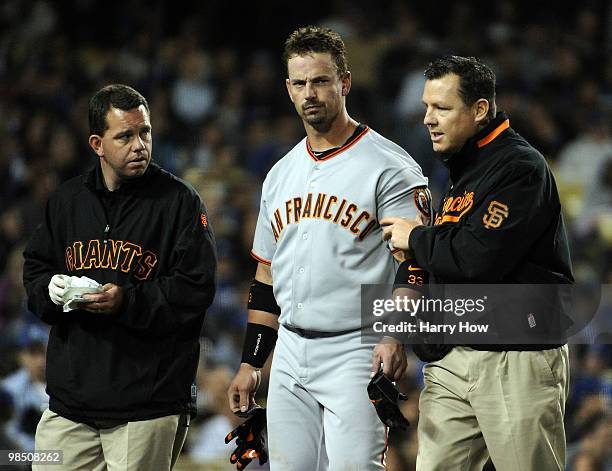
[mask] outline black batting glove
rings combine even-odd
[[[369,397],[374,406],[381,421],[392,430],[397,429],[406,430],[410,425],[409,421],[404,417],[399,408],[398,400],[406,400],[407,398],[404,394],[398,391],[391,381],[383,373],[380,369],[369,383],[367,389]]]
[[[238,471],[242,470],[254,459],[258,458],[260,466],[268,461],[268,454],[266,449],[265,438],[263,432],[266,426],[266,409],[256,406],[249,411],[247,420],[229,433],[225,438],[226,444],[236,439],[236,448],[230,457],[230,463],[235,464]]]

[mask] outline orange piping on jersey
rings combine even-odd
[[[339,148],[335,151],[328,155],[322,158],[317,158],[310,148],[310,145],[307,138],[306,143],[307,151],[312,159],[318,162],[327,160],[347,150],[360,140],[369,130],[369,127],[366,126],[364,130],[360,133],[352,140],[345,145]]]
[[[488,144],[496,138],[500,133],[509,128],[509,119],[507,119],[503,122],[489,134],[485,137],[477,141],[477,147],[481,148]]]
[[[386,456],[386,452],[388,448],[388,427],[385,426],[385,445],[383,450],[381,454],[381,465],[383,466],[386,471],[387,469],[385,460]]]
[[[260,257],[251,250],[250,255],[256,260],[266,265],[271,266],[271,261],[264,259]]]

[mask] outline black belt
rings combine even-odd
[[[328,332],[311,330],[298,328],[294,326],[290,325],[283,325],[283,327],[290,331],[295,333],[302,337],[311,339],[314,338],[326,338],[333,337],[355,332],[361,329],[358,328],[347,330]]]

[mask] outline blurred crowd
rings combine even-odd
[[[46,404],[44,362],[48,328],[27,311],[21,277],[23,245],[39,222],[48,196],[60,183],[90,168],[97,161],[88,146],[87,104],[90,96],[104,84],[121,82],[135,87],[149,99],[153,129],[153,159],[195,186],[205,202],[217,238],[219,254],[218,291],[201,334],[201,359],[197,377],[199,416],[192,428],[177,469],[232,469],[225,463],[232,449],[222,439],[239,422],[228,409],[225,391],[239,363],[246,318],[246,295],[256,264],[249,256],[259,202],[259,189],[268,169],[305,134],[286,94],[281,54],[284,38],[296,27],[310,23],[328,26],[343,34],[354,84],[347,102],[350,115],[400,144],[422,165],[436,202],[447,176],[444,167],[434,159],[424,125],[421,99],[424,67],[431,58],[448,53],[479,56],[495,70],[498,80],[497,108],[508,112],[512,126],[544,154],[556,175],[569,232],[575,276],[579,282],[596,287],[612,285],[612,6],[608,0],[576,2],[563,8],[544,2],[416,2],[380,0],[374,13],[364,1],[334,1],[309,4],[308,12],[283,12],[283,2],[248,7],[239,14],[223,2],[209,1],[185,11],[166,1],[106,3],[103,9],[93,1],[5,0],[0,5],[0,449],[32,450],[35,426]],[[593,342],[571,346],[571,390],[567,408],[568,471],[587,471],[612,469],[612,345]],[[407,432],[390,435],[389,470],[413,470],[416,456],[416,426]],[[410,353],[410,370],[399,386],[409,396],[402,409],[413,425],[418,421],[418,396],[422,384],[421,363]],[[611,331],[612,305],[600,306]],[[265,405],[266,374],[258,398]]]

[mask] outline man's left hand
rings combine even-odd
[[[88,294],[83,297],[84,301],[82,309],[93,313],[106,314],[115,314],[120,310],[123,304],[124,298],[123,289],[119,286],[111,283],[107,283],[102,287],[104,291],[102,293]]]
[[[383,368],[383,373],[390,379],[395,381],[400,380],[407,368],[407,363],[404,344],[393,338],[389,337],[384,337],[375,347],[373,351],[373,357],[371,373],[372,378],[378,371],[382,362]]]
[[[422,220],[419,216],[414,220],[410,220],[398,217],[387,217],[380,220],[383,232],[383,240],[390,240],[391,243],[394,249],[409,250],[409,238],[412,231],[415,227],[424,225]]]

